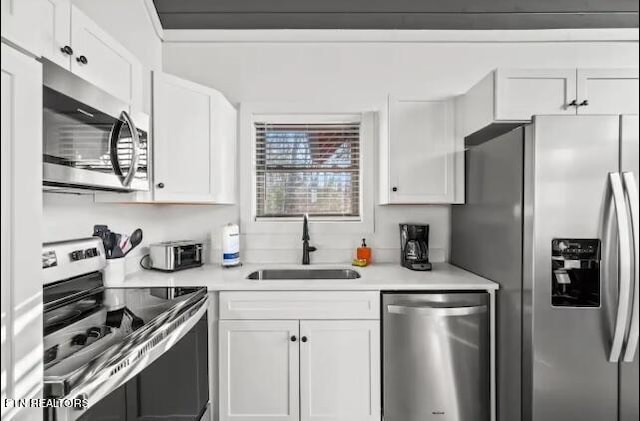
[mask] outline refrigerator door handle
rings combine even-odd
[[[639,316],[640,294],[639,269],[638,265],[640,248],[639,241],[639,199],[638,190],[633,172],[623,172],[623,179],[631,212],[631,218],[633,241],[633,282],[634,286],[633,291],[633,305],[631,321],[627,343],[623,359],[624,362],[633,362],[638,347],[638,343],[640,326]]]
[[[628,323],[628,318],[629,302],[631,286],[631,241],[630,237],[628,216],[621,175],[618,172],[609,174],[609,179],[612,192],[616,216],[619,247],[619,259],[620,263],[619,274],[619,288],[616,320],[612,344],[609,358],[609,362],[616,363],[619,361],[622,349],[625,333]]]

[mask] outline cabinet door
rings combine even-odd
[[[454,130],[453,103],[449,100],[436,101],[390,98],[390,114],[388,155],[389,175],[389,203],[406,204],[452,203],[455,199],[454,191],[456,142]]]
[[[349,321],[300,321],[301,342],[300,347],[300,400],[302,421],[380,421],[380,344],[379,321],[370,321],[353,320]]]
[[[39,55],[38,34],[36,30],[34,30],[37,26],[37,18],[41,4],[41,0],[1,0],[1,36],[35,55]]]
[[[66,46],[70,46],[70,0],[2,0],[2,36],[28,51],[36,56],[43,56],[68,69],[70,65],[70,54],[61,50]]]
[[[298,321],[232,321],[224,320],[219,322],[219,391],[220,421],[255,421],[259,420],[282,421],[299,421],[299,358]]]
[[[71,62],[71,70],[76,74],[92,83],[114,96],[132,105],[133,109],[142,109],[142,72],[141,65],[135,57],[112,37],[76,7],[72,5],[71,12],[71,37],[74,56]]]
[[[638,114],[639,106],[639,86],[638,69],[578,69],[577,78],[579,114]]]
[[[212,204],[215,200],[214,177],[211,170],[214,157],[214,151],[212,146],[213,128],[213,89],[166,74],[154,72],[153,102],[154,116],[154,199],[161,201],[186,202],[208,202]]]
[[[39,53],[44,57],[69,70],[73,53],[67,48],[71,48],[71,27],[70,23],[71,15],[71,6],[69,0],[40,0],[41,5],[38,10],[38,16],[39,26],[37,30],[38,36]]]
[[[504,121],[530,121],[532,116],[538,114],[571,115],[576,114],[576,107],[570,105],[576,98],[576,69],[497,69],[495,75],[495,120]]]
[[[2,402],[6,398],[31,398],[40,396],[42,376],[42,280],[41,262],[42,240],[41,236],[42,198],[42,65],[35,60],[2,43],[1,48],[1,227],[1,323],[2,339],[1,352]],[[1,405],[2,419],[38,419],[42,414],[42,409],[34,408],[15,409]]]

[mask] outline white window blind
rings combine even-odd
[[[307,213],[313,216],[348,217],[360,217],[360,121],[334,123],[283,123],[255,122],[256,154],[256,218],[297,216]]]

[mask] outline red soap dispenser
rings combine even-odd
[[[366,245],[366,241],[363,237],[361,247],[357,248],[356,257],[358,260],[362,260],[366,261],[366,265],[371,263],[372,256],[372,252],[371,248]]]

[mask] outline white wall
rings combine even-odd
[[[313,101],[322,102],[340,100],[370,100],[372,105],[385,100],[388,94],[430,98],[438,98],[462,94],[495,67],[636,67],[638,62],[638,44],[617,42],[530,42],[526,43],[484,42],[302,42],[294,36],[291,41],[266,42],[257,35],[254,41],[233,41],[165,42],[163,49],[164,71],[219,89],[233,102]],[[396,261],[399,255],[398,222],[425,222],[431,224],[431,246],[433,260],[443,260],[448,252],[450,215],[448,206],[375,206],[375,235],[365,234],[377,260]],[[300,258],[300,236],[251,234],[243,237],[245,259],[293,262]],[[311,224],[312,243],[319,248],[312,256],[313,261],[349,261],[361,235],[330,236],[315,232]]]

